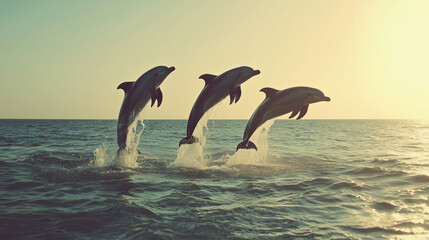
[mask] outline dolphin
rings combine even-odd
[[[293,118],[299,113],[297,120],[298,120],[305,116],[308,110],[309,104],[324,101],[330,101],[330,98],[325,96],[322,91],[315,88],[305,87],[293,87],[281,91],[271,88],[264,88],[259,91],[266,93],[266,97],[263,101],[257,108],[249,120],[245,129],[242,142],[237,145],[236,152],[239,149],[248,149],[252,148],[257,150],[256,146],[253,142],[249,141],[250,138],[257,128],[270,119],[292,112],[289,118]]]
[[[163,95],[159,87],[161,84],[171,72],[175,70],[175,67],[157,66],[144,73],[134,82],[122,82],[116,89],[123,89],[125,93],[124,99],[119,114],[117,128],[117,142],[119,146],[118,152],[124,149],[130,150],[128,145],[127,147],[127,140],[129,128],[136,120],[141,111],[151,99],[151,105],[152,107],[157,100],[157,106],[160,107],[163,97]]]
[[[235,68],[225,72],[218,76],[210,74],[202,74],[199,78],[205,80],[205,85],[193,106],[187,124],[187,136],[180,141],[179,147],[183,144],[191,144],[199,141],[193,135],[196,125],[206,112],[229,95],[230,97],[230,104],[239,100],[241,96],[241,90],[240,85],[252,77],[259,74],[260,70],[253,70],[252,68],[245,66]]]

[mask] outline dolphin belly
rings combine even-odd
[[[223,89],[211,87],[212,88],[207,88],[203,90],[195,103],[193,108],[191,111],[190,116],[188,120],[187,127],[187,136],[180,141],[179,146],[183,144],[190,144],[200,141],[193,135],[193,131],[194,133],[196,127],[203,116],[213,107],[227,97],[229,93]]]
[[[147,104],[149,102],[150,98],[147,91],[142,94],[140,99],[131,99],[130,98],[129,105],[124,106],[124,111],[121,111],[118,119],[117,132],[117,141],[120,149],[126,148],[128,135],[130,128],[135,122],[137,118],[143,109]],[[132,101],[136,100],[136,102]]]

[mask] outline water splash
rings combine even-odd
[[[193,135],[199,139],[199,143],[189,144],[183,144],[178,148],[177,153],[177,158],[168,167],[185,167],[202,169],[207,168],[207,162],[209,161],[204,154],[204,148],[206,144],[207,139],[210,135],[210,131],[207,125],[209,119],[214,117],[218,109],[228,101],[222,101],[204,114],[197,125],[194,131]]]
[[[258,149],[256,152],[254,149],[241,149],[239,150],[231,156],[229,158],[226,165],[236,165],[240,164],[253,165],[266,165],[268,162],[268,137],[269,131],[275,120],[269,120],[256,130],[252,136],[250,140],[255,143]]]
[[[104,143],[99,146],[94,152],[94,159],[89,163],[92,165],[98,167],[116,166],[120,167],[129,168],[136,168],[139,166],[137,160],[139,155],[138,146],[140,141],[140,137],[146,127],[141,116],[144,114],[140,114],[138,118],[130,125],[129,130],[127,136],[127,141],[126,145],[130,147],[125,149],[116,151],[107,148]]]
[[[97,167],[104,167],[111,166],[115,158],[116,154],[116,152],[110,151],[108,149],[104,143],[102,143],[99,147],[94,150],[93,153],[94,158],[90,161],[90,165]]]
[[[207,138],[210,134],[207,124],[209,118],[211,117],[212,111],[205,114],[196,127],[193,135],[199,139],[199,143],[189,144],[183,144],[178,148],[177,153],[177,157],[175,161],[170,164],[170,167],[188,167],[197,168],[201,169],[206,167],[207,163],[207,159],[205,159],[204,154],[204,147],[206,144]]]
[[[130,126],[127,137],[127,144],[128,148],[118,151],[115,159],[113,164],[120,167],[135,168],[139,166],[137,162],[137,159],[139,155],[138,146],[140,141],[140,137],[145,128],[145,123],[144,125],[143,119],[139,118]],[[138,115],[142,117],[142,114]]]

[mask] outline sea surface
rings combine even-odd
[[[211,120],[207,122],[206,137],[197,145],[184,145],[178,151],[178,143],[185,136],[187,120],[144,120],[145,128],[137,141],[140,153],[133,159],[122,162],[116,161],[116,120],[4,120],[0,121],[0,239],[429,239],[429,121],[408,120],[277,120],[254,140],[259,150],[235,150],[242,137],[247,120]],[[136,128],[137,133],[143,129],[139,124]]]

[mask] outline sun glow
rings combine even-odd
[[[166,98],[160,109],[148,109],[147,119],[186,119],[193,104],[204,84],[198,77],[203,73],[219,74],[234,67],[246,65],[261,70],[261,74],[242,86],[243,94],[239,103],[229,106],[215,117],[222,119],[247,119],[264,98],[258,91],[265,86],[283,89],[295,86],[308,86],[320,89],[333,100],[328,104],[320,104],[310,109],[305,119],[318,118],[429,118],[429,99],[426,92],[429,87],[429,30],[429,1],[389,1],[385,0],[369,1],[275,1],[219,1],[214,2],[176,1],[162,2],[137,2],[129,6],[114,2],[103,2],[103,11],[99,11],[99,1],[91,1],[83,5],[66,2],[39,1],[20,4],[10,1],[0,2],[0,29],[4,37],[0,39],[0,78],[4,80],[0,89],[0,118],[116,118],[123,96],[116,88],[120,82],[135,80],[145,71],[158,65],[176,66],[176,70],[161,87]]]

